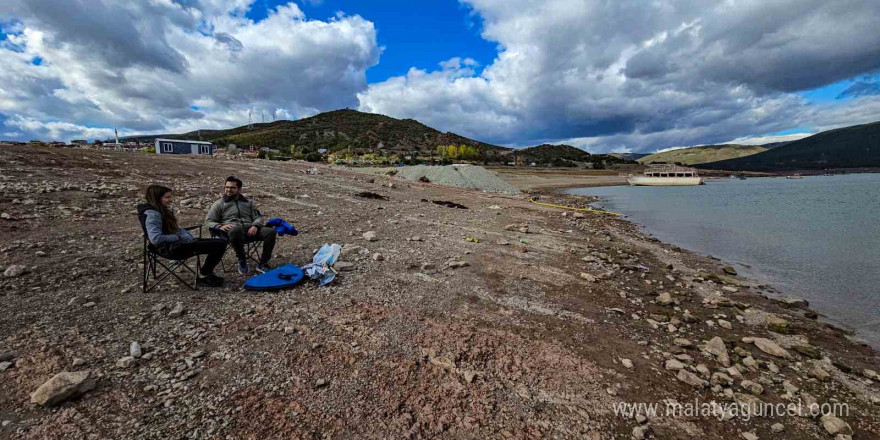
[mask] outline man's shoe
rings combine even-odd
[[[211,274],[203,275],[203,278],[212,283],[214,283],[217,285],[221,285],[224,283],[225,279],[214,274],[215,273],[209,273]]]
[[[238,264],[238,270],[239,274],[243,275],[247,275],[249,271],[248,265],[246,260],[244,261],[239,261]]]
[[[256,267],[256,271],[260,272],[261,273],[265,273],[271,270],[273,268],[266,263],[261,263]]]
[[[197,278],[197,286],[214,287],[218,287],[222,286],[223,282],[222,278],[211,275],[212,276],[205,276]]]

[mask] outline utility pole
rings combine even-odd
[[[253,110],[249,109],[248,114],[248,127],[249,129],[253,129],[252,118],[252,111]]]

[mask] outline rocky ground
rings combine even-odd
[[[843,330],[821,323],[802,303],[767,299],[772,290],[724,272],[724,264],[659,243],[623,219],[533,205],[527,195],[503,196],[342,171],[306,163],[226,160],[87,150],[2,147],[0,155],[0,273],[0,423],[0,438],[90,439],[547,438],[724,438],[859,439],[880,437],[880,408],[877,352],[848,340]],[[279,239],[274,261],[305,264],[324,242],[345,244],[340,276],[327,288],[310,281],[284,292],[243,292],[242,277],[228,273],[226,287],[192,291],[170,282],[145,295],[140,289],[142,237],[133,209],[149,182],[173,186],[183,225],[199,224],[230,173],[239,176],[266,216],[291,219],[302,234]],[[847,403],[849,412],[840,417],[750,417],[680,415],[615,415],[615,403],[694,402],[739,403]],[[583,205],[583,199],[544,195],[542,201]],[[447,207],[430,201],[452,201],[469,209]],[[366,190],[388,199],[357,196]]]

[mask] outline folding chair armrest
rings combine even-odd
[[[209,233],[210,233],[212,238],[218,239],[228,239],[228,235],[222,230],[218,228],[208,228]]]
[[[198,234],[198,238],[202,238],[202,225],[194,225],[196,226],[192,226],[183,228],[184,230],[191,231],[198,229],[199,233]]]

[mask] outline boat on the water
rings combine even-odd
[[[786,176],[786,179],[802,179],[803,177],[802,175],[798,174],[794,174],[792,175]]]
[[[630,185],[637,186],[690,186],[703,184],[703,178],[698,175],[696,169],[674,165],[662,164],[658,165],[649,165],[641,176],[631,175],[627,176],[627,181]]]

